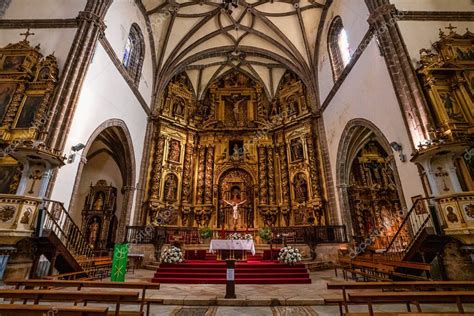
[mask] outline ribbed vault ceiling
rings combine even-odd
[[[315,52],[317,33],[322,11],[326,0],[309,1],[305,0],[297,1],[265,1],[239,1],[239,6],[230,13],[223,11],[220,0],[204,1],[142,0],[149,17],[155,42],[157,61],[157,92],[163,91],[164,87],[175,74],[185,70],[190,79],[197,96],[202,98],[208,83],[234,67],[250,74],[264,85],[270,98],[274,96],[280,80],[285,71],[289,69],[296,73],[310,89],[313,85],[315,64]]]

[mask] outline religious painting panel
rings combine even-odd
[[[13,72],[20,71],[19,67],[23,64],[26,58],[26,56],[18,55],[7,55],[3,58],[1,70],[7,72]]]
[[[20,113],[17,118],[15,126],[17,128],[29,128],[33,126],[34,119],[37,112],[43,100],[43,96],[29,95],[24,98],[23,103],[20,109]]]
[[[21,175],[21,169],[19,165],[0,165],[0,194],[15,194],[18,186]]]
[[[415,210],[415,214],[420,215],[429,213],[428,212],[427,206],[425,202],[426,201],[421,201],[422,197],[422,195],[418,195],[411,197],[412,202],[415,207],[414,212]],[[416,201],[421,200],[418,202]]]
[[[175,139],[171,139],[169,143],[168,158],[169,161],[176,162],[180,162],[181,154],[181,143],[180,141]]]
[[[3,121],[4,116],[6,112],[16,90],[16,84],[14,83],[0,83],[0,122]]]
[[[459,102],[455,94],[447,89],[439,89],[438,91],[441,102],[448,117],[450,121],[455,122],[466,122],[466,120]]]

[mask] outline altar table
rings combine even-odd
[[[245,260],[246,258],[246,252],[248,251],[255,255],[255,246],[253,240],[230,240],[224,239],[226,240],[213,239],[210,244],[209,251],[212,253],[218,252],[218,260],[221,260],[222,256],[222,250],[229,250],[231,254],[231,258],[235,257],[234,256],[234,251],[242,251],[242,259]]]

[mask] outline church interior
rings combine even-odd
[[[0,1],[0,298],[0,315],[421,315],[432,313],[454,315],[474,312],[474,1],[466,0],[5,0]]]

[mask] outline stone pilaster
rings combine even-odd
[[[427,106],[420,86],[414,72],[410,58],[404,44],[402,36],[397,25],[396,8],[387,0],[365,0],[369,10],[370,16],[368,21],[370,25],[376,32],[382,52],[385,58],[388,70],[397,96],[400,104],[407,129],[409,130],[413,149],[422,141],[430,139],[429,132],[432,125],[430,117],[427,111]]]
[[[77,102],[88,67],[93,57],[99,37],[103,35],[105,28],[104,19],[105,15],[113,0],[88,0],[84,11],[80,12],[78,17],[79,25],[73,43],[62,71],[61,78],[56,90],[57,92],[52,102],[52,113],[57,113],[46,128],[50,133],[47,138],[47,145],[51,148],[62,151],[64,147],[76,108]]]

